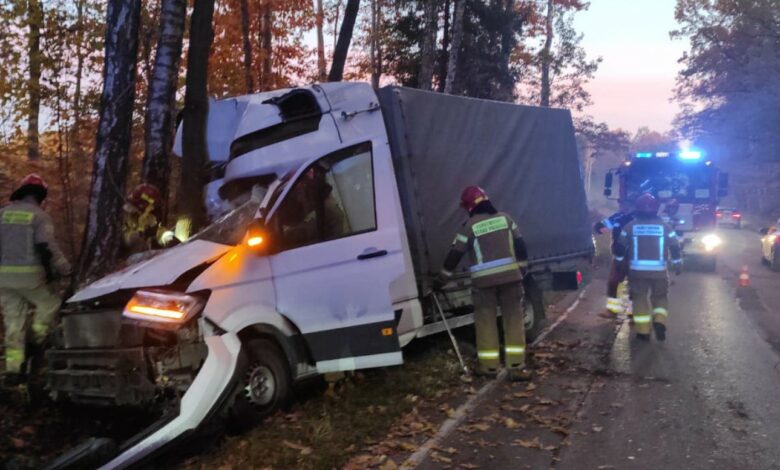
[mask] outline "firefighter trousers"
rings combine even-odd
[[[61,304],[61,300],[46,284],[33,288],[0,288],[0,311],[4,320],[5,334],[5,359],[7,372],[20,373],[25,360],[25,347],[26,343],[41,345],[53,326],[56,314]]]
[[[669,304],[668,299],[668,279],[666,276],[653,278],[647,277],[639,277],[631,276],[629,281],[631,294],[631,298],[633,303],[634,325],[636,332],[642,334],[649,334],[653,322],[665,325],[667,321]]]
[[[524,291],[521,283],[512,283],[486,288],[474,288],[472,293],[475,310],[475,320],[476,338],[479,366],[484,371],[497,370],[500,365],[500,344],[497,321],[497,310],[500,306],[503,322],[505,362],[508,369],[521,369],[525,367],[525,355],[526,349],[524,315]]]

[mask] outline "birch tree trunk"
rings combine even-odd
[[[166,221],[170,168],[170,152],[173,144],[174,132],[172,121],[182,48],[186,14],[187,0],[162,0],[160,15],[160,34],[148,92],[148,102],[145,121],[145,151],[142,172],[143,181],[154,185],[161,191],[162,221]]]
[[[250,35],[249,9],[248,0],[241,0],[241,20],[244,58],[244,67],[245,77],[246,93],[250,94],[254,92],[254,84],[252,66],[252,47]]]
[[[450,15],[451,5],[450,0],[445,0],[443,33],[442,46],[442,51],[439,69],[439,78],[437,88],[438,93],[444,92],[446,82],[448,62],[449,62],[449,49],[451,32],[450,19]]]
[[[324,42],[324,33],[323,29],[324,25],[324,13],[323,0],[316,0],[316,27],[317,41],[318,75],[318,81],[323,82],[327,80],[327,75]]]
[[[452,43],[449,55],[448,62],[446,82],[444,92],[448,94],[453,94],[457,71],[457,69],[461,45],[463,38],[465,7],[465,0],[454,0],[455,4],[455,9],[453,19]]]
[[[42,54],[40,48],[41,29],[43,25],[43,12],[40,0],[28,0],[27,4],[28,44],[28,52],[29,70],[27,87],[28,91],[28,114],[27,119],[28,129],[27,134],[28,160],[38,160],[40,156],[39,137],[39,123],[41,96],[41,76]]]
[[[344,70],[349,49],[359,8],[360,0],[347,0],[344,16],[339,33],[328,80],[331,81],[342,81]]]
[[[179,199],[180,205],[180,214],[176,229],[177,236],[184,240],[203,227],[206,221],[206,213],[204,203],[204,187],[207,183],[206,166],[209,160],[206,138],[208,110],[209,106],[207,90],[208,76],[208,60],[214,34],[213,27],[214,0],[195,0],[191,21],[189,50],[187,68],[182,143],[183,159],[179,193],[186,196]]]
[[[425,90],[431,90],[435,63],[436,42],[436,38],[438,30],[438,9],[437,0],[424,0],[424,15],[425,23],[422,46],[421,47],[421,61],[420,70],[418,74],[418,88]]]
[[[107,3],[107,16],[105,46],[105,59],[103,75],[103,89],[100,105],[92,184],[78,279],[83,282],[95,279],[111,271],[116,263],[119,245],[123,204],[131,138],[133,107],[135,92],[136,70],[141,4],[141,0],[113,0]]]
[[[554,0],[547,0],[546,35],[544,46],[541,55],[541,78],[540,101],[540,106],[546,107],[550,106],[551,85],[550,74],[550,70],[552,59],[551,51],[554,32],[553,30],[554,12]]]

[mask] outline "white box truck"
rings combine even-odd
[[[164,397],[177,397],[176,410],[121,448],[105,466],[116,469],[139,464],[219,415],[269,415],[285,402],[295,381],[317,374],[402,364],[402,347],[415,338],[443,330],[426,297],[457,229],[468,217],[458,206],[460,190],[474,183],[485,188],[498,208],[511,214],[521,227],[531,258],[526,284],[529,331],[536,331],[544,314],[543,289],[576,288],[576,261],[592,257],[593,246],[570,112],[522,106],[391,87],[375,90],[363,83],[333,83],[239,97],[211,103],[207,138],[211,160],[225,164],[210,193],[235,208],[188,241],[95,282],[75,294],[63,309],[60,345],[48,353],[48,385],[54,398],[113,405],[145,405]],[[465,270],[446,289],[448,315],[454,327],[471,323],[469,281]]]

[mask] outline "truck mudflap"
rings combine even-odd
[[[139,468],[147,464],[152,460],[193,435],[204,425],[217,418],[220,413],[229,403],[236,386],[242,366],[241,343],[237,335],[229,332],[222,335],[205,337],[205,342],[208,348],[208,355],[202,367],[181,400],[178,412],[165,416],[123,444],[111,459],[98,468],[103,469],[116,469]],[[45,468],[61,470],[71,468],[83,468],[77,459],[69,458],[67,453]],[[84,458],[89,458],[81,448],[80,455]]]

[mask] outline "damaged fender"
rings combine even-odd
[[[235,381],[242,344],[236,334],[228,333],[218,336],[211,336],[204,338],[208,348],[208,356],[203,366],[190,387],[182,398],[178,415],[165,425],[133,445],[125,449],[116,457],[101,467],[101,469],[122,469],[137,465],[179,439],[194,431],[205,421],[213,416],[223,404]]]

